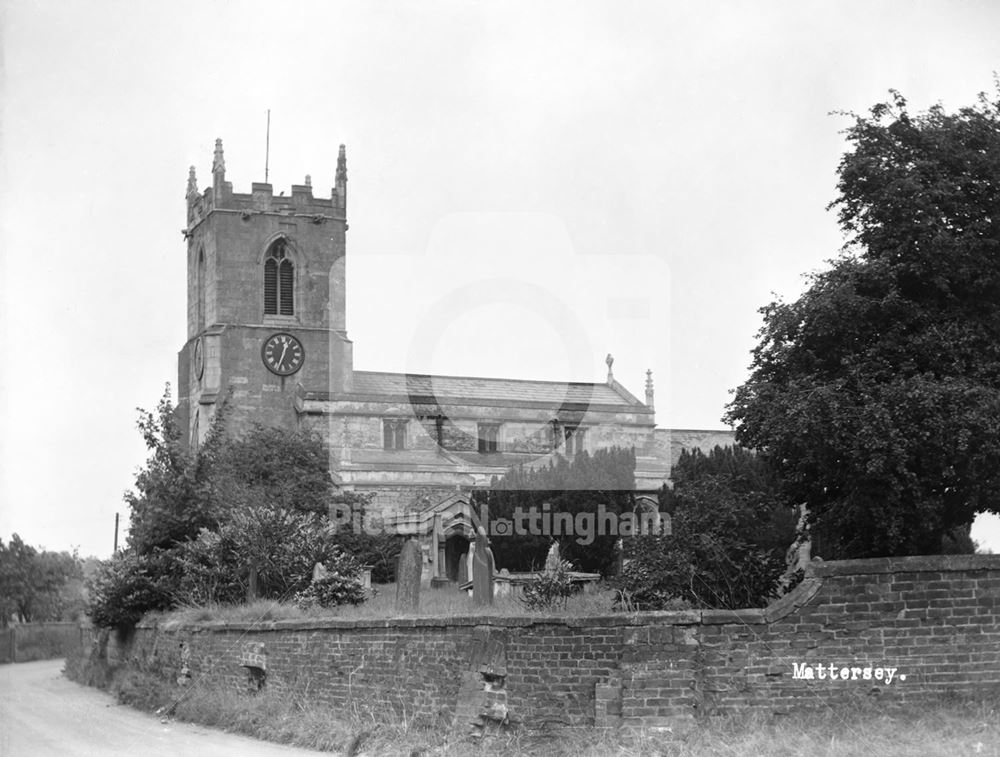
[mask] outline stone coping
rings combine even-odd
[[[711,610],[653,611],[577,617],[513,616],[444,616],[346,619],[334,618],[312,618],[269,621],[204,621],[185,623],[177,621],[141,622],[136,628],[156,628],[163,631],[220,632],[229,630],[265,632],[299,630],[346,630],[408,628],[488,627],[501,628],[522,628],[540,626],[560,626],[568,628],[640,627],[650,625],[759,624],[764,622],[764,610],[757,609],[739,610]]]
[[[511,616],[475,615],[345,619],[339,618],[315,618],[257,621],[202,621],[186,623],[178,621],[141,621],[136,628],[194,632],[255,631],[259,632],[286,631],[469,627],[520,628],[539,626],[559,626],[567,628],[599,628],[656,625],[751,625],[777,622],[812,601],[822,587],[823,577],[901,573],[936,572],[962,572],[982,570],[1000,570],[1000,555],[944,555],[864,559],[814,563],[809,566],[808,575],[794,590],[764,608],[728,610],[723,609],[620,613],[589,616]]]
[[[919,556],[861,559],[825,562],[816,562],[811,565],[812,573],[817,577],[895,573],[920,572],[940,572],[990,570],[1000,570],[1000,555],[939,555],[935,556]]]

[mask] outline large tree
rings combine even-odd
[[[129,546],[141,555],[159,549],[167,549],[197,534],[200,529],[214,525],[215,521],[203,489],[204,481],[198,459],[184,445],[175,410],[170,399],[170,388],[168,384],[155,413],[140,409],[137,425],[150,454],[145,466],[136,473],[135,491],[126,491],[124,498],[130,509]]]
[[[833,202],[848,243],[828,271],[812,275],[807,291],[794,303],[774,302],[761,309],[764,318],[748,381],[737,389],[725,419],[738,425],[735,436],[741,444],[762,451],[780,472],[789,501],[808,505],[824,558],[933,553],[940,551],[943,538],[985,511],[1000,512],[1000,103],[982,94],[976,104],[948,114],[940,105],[914,116],[902,96],[892,91],[891,101],[874,106],[866,116],[855,115],[846,135],[850,148],[839,164],[838,196]]]
[[[736,609],[763,606],[778,593],[780,578],[786,569],[785,554],[795,537],[796,515],[779,496],[777,475],[763,457],[741,447],[716,447],[707,454],[697,449],[683,452],[671,471],[674,487],[660,492],[660,508],[671,516],[671,533],[663,535],[642,535],[623,540],[626,562],[619,583],[625,603],[644,610],[672,609],[681,601],[697,607]]]
[[[359,550],[359,559],[370,561],[386,573],[384,562],[394,546],[385,539],[334,532],[327,511],[332,502],[347,499],[354,505],[357,496],[335,495],[329,472],[328,455],[321,438],[312,433],[253,426],[238,438],[226,432],[224,405],[203,444],[194,452],[184,446],[167,390],[155,413],[140,411],[139,428],[151,453],[145,467],[137,472],[135,490],[125,494],[132,513],[127,548],[105,563],[95,577],[89,610],[95,623],[107,626],[129,627],[147,611],[171,608],[179,603],[236,602],[252,594],[262,598],[289,600],[309,584],[315,563],[322,562],[330,569],[355,564],[344,555],[344,543]]]
[[[146,465],[136,473],[135,491],[126,492],[125,499],[130,508],[129,546],[144,555],[158,549],[168,549],[195,538],[203,528],[215,529],[233,512],[260,505],[305,512],[326,513],[333,491],[327,452],[321,439],[315,434],[254,425],[238,438],[226,432],[225,417],[230,409],[225,402],[204,443],[195,451],[189,450],[182,440],[168,386],[154,413],[142,410],[137,424],[150,453]]]
[[[560,527],[558,537],[553,533],[541,533],[545,528],[537,528],[538,533],[531,533],[531,520],[520,521],[530,533],[517,533],[518,514],[539,513],[539,518],[535,525],[542,526],[542,513],[549,513],[550,523],[556,520],[556,514],[597,514],[600,508],[616,515],[634,510],[635,453],[633,449],[612,448],[599,450],[592,455],[584,451],[570,459],[560,456],[548,465],[535,469],[518,466],[509,469],[503,477],[493,482],[489,490],[475,492],[475,504],[486,502],[489,507],[491,546],[498,567],[516,571],[536,570],[543,567],[553,541],[559,542],[561,556],[579,570],[610,574],[616,570],[618,533],[603,533],[614,529],[605,528],[596,534],[598,518],[581,522],[584,531],[592,524],[594,533],[576,533],[574,529]],[[500,535],[496,521],[512,521],[512,530]]]
[[[82,576],[82,562],[75,554],[38,550],[27,544],[15,532],[6,546],[0,539],[0,626],[6,627],[12,615],[21,623],[53,620],[74,619],[82,604],[80,580]]]

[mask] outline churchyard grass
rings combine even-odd
[[[515,598],[508,596],[495,597],[493,606],[477,606],[467,594],[453,587],[437,589],[421,588],[417,611],[399,611],[395,604],[396,584],[376,585],[374,596],[358,606],[347,605],[331,608],[315,608],[302,609],[290,602],[262,601],[238,605],[213,605],[181,608],[154,616],[161,622],[179,625],[213,621],[240,622],[261,622],[315,618],[340,618],[349,620],[424,617],[487,616],[545,616],[568,617],[604,615],[616,612],[614,589],[598,588],[591,592],[572,595],[564,605],[546,610],[531,610]]]

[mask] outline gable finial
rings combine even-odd
[[[652,408],[654,405],[654,388],[651,369],[647,369],[646,375],[645,394],[647,406]]]
[[[608,368],[607,381],[610,385],[614,380],[612,368],[614,359],[611,353],[608,353],[605,361]]]

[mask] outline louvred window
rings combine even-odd
[[[294,315],[294,265],[292,261],[286,254],[286,241],[278,239],[271,247],[265,260],[264,267],[264,315]]]
[[[281,261],[278,268],[279,272],[279,313],[282,315],[294,315],[293,298],[293,266],[290,260],[286,259]]]

